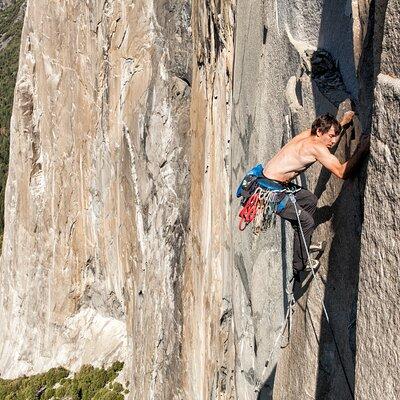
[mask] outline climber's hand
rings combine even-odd
[[[346,112],[345,112],[340,122],[340,125],[343,127],[350,124],[352,121],[355,114],[354,111],[348,111]]]

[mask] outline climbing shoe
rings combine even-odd
[[[290,282],[294,281],[296,282],[300,282],[300,271],[299,271],[295,269],[293,269],[293,275],[290,281]]]
[[[320,262],[318,260],[314,259],[309,259],[309,260],[306,265],[305,270],[305,271],[309,272],[313,270],[314,271],[315,271],[319,268],[320,264]]]
[[[310,253],[319,252],[319,253],[323,253],[326,247],[326,241],[321,241],[323,242],[319,242],[311,244],[309,249]]]

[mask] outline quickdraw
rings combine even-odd
[[[243,231],[247,226],[247,225],[253,221],[257,214],[258,208],[259,210],[260,200],[260,194],[259,189],[257,189],[246,202],[239,214],[240,219],[239,226],[239,230]]]
[[[277,193],[263,189],[258,187],[246,202],[239,214],[240,219],[239,226],[239,230],[242,231],[253,221],[253,233],[256,235],[266,230],[271,226],[275,224],[276,219],[275,217],[279,201],[277,201]]]

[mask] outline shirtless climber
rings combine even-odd
[[[318,117],[313,123],[311,128],[297,135],[284,146],[265,166],[263,174],[266,178],[283,184],[287,184],[316,161],[318,161],[333,174],[342,179],[347,179],[355,169],[364,155],[369,151],[369,136],[363,136],[353,155],[343,165],[329,150],[339,141],[342,127],[350,124],[355,113],[351,111],[345,114],[340,123],[332,116],[328,114]],[[284,209],[277,214],[291,223],[294,229],[293,268],[296,279],[298,279],[298,273],[307,267],[307,256],[302,239],[297,228],[298,222],[293,203],[288,201]],[[309,191],[303,188],[294,194],[300,211],[300,220],[308,248],[309,248],[312,234],[315,228],[313,216],[317,205],[317,197]]]

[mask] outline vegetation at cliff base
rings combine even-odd
[[[4,228],[4,198],[9,159],[9,149],[10,143],[9,139],[10,127],[10,123],[13,101],[13,96],[18,68],[20,43],[24,14],[24,8],[25,0],[16,0],[4,9],[0,11],[0,238],[1,240]]]
[[[45,373],[27,377],[23,377],[12,380],[6,380],[0,379],[0,399],[5,400],[124,400],[124,395],[129,392],[120,382],[114,382],[123,367],[123,363],[118,361],[113,363],[111,367],[107,369],[103,368],[95,368],[90,365],[83,366],[80,371],[72,375],[67,369],[61,367],[52,369]]]

